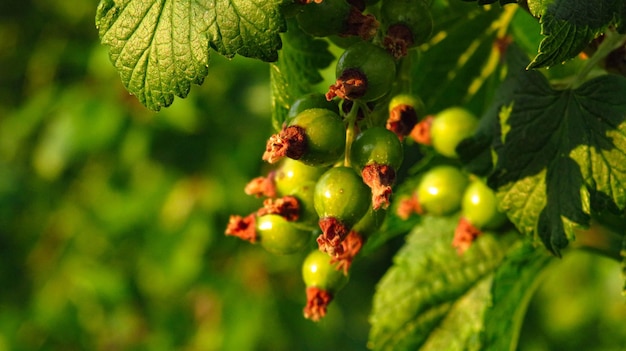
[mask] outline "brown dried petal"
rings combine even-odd
[[[317,239],[318,246],[321,251],[329,253],[332,256],[342,254],[343,250],[341,243],[350,231],[342,222],[335,218],[331,217],[326,217],[319,220],[319,225],[322,232]]]
[[[300,211],[300,205],[296,197],[292,196],[283,196],[285,197],[274,199],[270,198],[266,199],[263,203],[263,207],[257,211],[257,216],[262,216],[268,214],[275,214],[279,215],[283,217],[288,221],[297,221],[299,217]]]
[[[268,140],[266,146],[266,150],[262,158],[264,160],[270,163],[275,163],[281,160],[282,158],[287,157],[297,160],[301,158],[305,153],[307,149],[307,142],[304,128],[297,126],[283,126],[283,129],[277,134],[272,135]]]
[[[317,287],[307,287],[306,291],[307,301],[306,305],[303,311],[304,317],[313,321],[316,322],[318,321],[326,315],[328,306],[333,299],[333,295],[330,293]]]
[[[465,217],[461,217],[457,226],[455,230],[455,233],[452,244],[457,250],[457,254],[461,255],[468,249],[476,239],[476,238],[482,234],[482,232],[468,221]]]
[[[395,170],[390,166],[373,163],[365,166],[362,171],[363,182],[371,188],[372,194],[372,207],[375,211],[381,208],[385,209],[389,207],[392,190],[391,186],[395,180]]]
[[[255,243],[258,239],[255,226],[255,214],[251,214],[245,217],[234,215],[230,216],[229,221],[225,233],[227,235],[239,237],[240,239],[251,242],[251,243]]]
[[[354,231],[350,231],[346,237],[341,243],[343,251],[342,253],[336,255],[331,258],[331,264],[337,263],[336,267],[339,271],[341,268],[346,276],[354,259],[361,249],[365,240],[360,234]]]

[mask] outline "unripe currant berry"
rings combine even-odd
[[[277,254],[290,254],[298,252],[302,250],[310,243],[311,237],[311,231],[298,228],[293,222],[288,221],[280,215],[272,214],[268,214],[256,218],[256,230],[262,246],[270,252]]]
[[[357,36],[364,40],[369,40],[374,37],[380,24],[372,14],[363,14],[361,9],[345,0],[324,0],[322,1],[307,1],[302,7],[301,11],[296,17],[300,27],[303,31],[310,35],[318,37],[325,37],[333,35],[350,36]]]
[[[394,57],[399,58],[407,55],[407,50],[411,48],[426,42],[432,33],[433,27],[433,21],[428,2],[424,0],[383,0],[381,7],[381,21],[385,29],[385,37],[383,40],[383,45]]]
[[[325,37],[330,35],[342,33],[346,29],[348,17],[350,13],[351,5],[345,0],[325,0],[318,3],[313,2],[302,5],[301,11],[296,17],[299,25],[302,30],[310,35],[318,37]]]
[[[317,229],[319,218],[315,209],[314,200],[314,196],[316,184],[316,181],[309,180],[301,183],[296,187],[292,189],[288,195],[295,197],[298,201],[299,205],[299,216],[297,221],[293,222],[297,227],[311,231]]]
[[[468,186],[463,194],[461,210],[462,210],[462,216],[466,218],[469,222],[480,230],[491,229],[496,229],[506,221],[506,216],[498,208],[498,200],[495,193],[486,183],[479,179],[474,179]]]
[[[478,119],[472,113],[465,109],[460,107],[450,107],[436,114],[430,125],[430,137],[434,150],[443,155],[452,158],[458,158],[456,148],[461,141],[473,135],[478,125]]]
[[[295,159],[311,166],[328,166],[337,161],[343,154],[345,147],[345,127],[339,115],[329,110],[317,108],[313,108],[302,111],[290,121],[288,126],[284,127],[279,133],[269,137],[263,159],[271,163],[275,163],[284,157]]]
[[[498,210],[498,200],[494,191],[490,188],[481,179],[474,179],[468,186],[463,195],[461,209],[461,217],[455,231],[454,239],[452,244],[456,248],[458,253],[461,254],[467,250],[476,239],[485,230],[495,229],[503,224],[506,220],[506,216]]]
[[[341,289],[348,281],[348,277],[334,266],[327,255],[320,251],[312,251],[305,259],[302,265],[302,275],[306,288],[307,302],[303,312],[305,317],[314,321],[318,321],[326,315],[328,305],[333,300],[335,293]]]
[[[417,190],[417,198],[422,212],[438,216],[448,215],[456,211],[460,208],[463,194],[468,182],[467,176],[461,172],[461,170],[455,167],[447,165],[440,165],[428,170],[423,176],[419,183]]]
[[[395,181],[397,171],[402,163],[403,157],[403,147],[395,133],[381,127],[374,127],[366,130],[357,136],[351,147],[351,152],[350,159],[353,165],[361,174],[364,183],[371,188],[372,198],[372,206],[376,211],[380,208],[387,208],[390,204],[389,199],[392,191],[391,187]]]
[[[272,178],[276,189],[280,195],[291,195],[293,191],[299,187],[304,183],[311,181],[317,181],[322,174],[326,172],[327,168],[311,166],[307,165],[300,161],[289,158],[284,158],[281,162],[280,166],[274,172]]]
[[[297,115],[305,110],[313,108],[321,108],[326,109],[332,111],[337,114],[339,114],[339,109],[338,105],[334,102],[326,99],[324,94],[320,93],[311,93],[300,97],[294,101],[290,107],[288,114],[288,119],[295,118]]]
[[[422,100],[417,96],[406,94],[398,94],[390,100],[388,107],[389,116],[386,123],[386,128],[394,132],[402,141],[405,136],[409,135],[418,121],[424,110],[424,105]]]
[[[360,251],[368,237],[374,233],[380,228],[384,221],[387,213],[385,209],[374,210],[372,207],[366,213],[352,228],[349,233],[342,242],[342,248],[341,253],[332,256],[331,263],[337,263],[337,269],[343,270],[345,274],[347,274],[352,263],[355,258]]]
[[[318,181],[315,189],[314,200],[315,209],[320,219],[319,224],[323,233],[318,237],[318,244],[321,250],[333,255],[341,253],[341,243],[351,229],[367,211],[371,203],[369,189],[351,167],[333,167],[322,175]]]
[[[343,99],[367,101],[372,101],[380,98],[386,94],[390,89],[395,79],[396,67],[393,57],[381,47],[365,41],[361,41],[351,46],[342,54],[337,63],[336,70],[336,83],[329,88],[326,97],[329,100],[337,96]]]

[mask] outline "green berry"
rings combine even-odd
[[[338,105],[334,102],[327,100],[324,94],[320,93],[313,93],[302,96],[294,101],[291,106],[288,113],[288,119],[293,118],[305,110],[313,108],[321,108],[333,111],[337,114],[339,114],[339,109]]]
[[[395,133],[381,127],[374,127],[366,130],[357,136],[351,147],[350,158],[353,165],[359,172],[367,165],[375,163],[381,165],[386,165],[390,166],[396,171],[402,163],[403,157],[403,147]]]
[[[301,11],[296,18],[301,29],[308,34],[318,37],[325,37],[330,35],[342,33],[346,29],[348,17],[350,13],[350,4],[345,0],[325,0],[319,3],[313,2],[303,5]]]
[[[460,208],[464,191],[468,183],[468,178],[456,167],[445,165],[441,165],[428,170],[421,179],[417,189],[417,197],[422,210],[426,213],[438,216],[448,215],[456,211]]]
[[[295,226],[293,222],[288,221],[280,215],[271,214],[261,216],[256,219],[256,230],[259,237],[261,245],[267,250],[276,254],[291,254],[302,250],[310,243],[311,237],[311,231],[303,230]]]
[[[472,113],[465,109],[460,107],[450,107],[438,113],[434,118],[430,127],[430,135],[433,148],[439,153],[447,157],[454,158],[458,158],[456,148],[461,141],[473,135],[478,125],[478,119]]]
[[[336,72],[337,82],[331,87],[326,95],[329,99],[335,96],[345,99],[352,100],[370,101],[377,100],[389,92],[395,80],[396,68],[395,61],[391,55],[383,48],[366,41],[361,41],[347,48],[337,61]]]
[[[357,222],[367,211],[370,206],[370,191],[353,169],[341,166],[330,169],[321,176],[316,185],[314,197],[314,202],[317,213],[320,218],[335,218],[349,228]]]
[[[313,230],[317,229],[318,220],[319,220],[314,204],[314,192],[315,194],[316,181],[309,181],[311,180],[303,182],[293,189],[289,195],[294,196],[298,201],[300,208],[298,220],[293,224],[301,228],[309,230]]]
[[[306,140],[306,149],[299,161],[311,166],[327,166],[334,163],[343,155],[345,148],[345,127],[340,116],[331,110],[316,108],[305,110],[298,114],[289,124],[291,126],[297,126],[304,129]]]
[[[288,158],[284,158],[278,169],[274,172],[273,177],[274,183],[280,195],[292,195],[295,189],[301,186],[301,185],[310,181],[316,181],[328,169],[321,167],[316,167],[307,165],[302,162]]]
[[[302,276],[306,287],[314,287],[333,293],[341,289],[348,282],[348,277],[341,271],[336,269],[336,267],[330,263],[331,258],[326,254],[317,250],[310,253],[305,259],[302,265]]]
[[[462,214],[471,224],[480,229],[494,229],[503,224],[506,220],[506,216],[498,210],[498,200],[494,191],[490,188],[483,181],[476,179],[470,183],[463,194],[462,203]]]
[[[401,26],[408,31],[410,41],[407,44],[407,48],[416,46],[426,42],[432,33],[433,27],[433,20],[428,3],[423,0],[383,0],[381,6],[381,21],[386,31],[387,35],[390,35],[390,31],[393,31],[395,26]]]

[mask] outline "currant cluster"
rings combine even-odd
[[[424,117],[422,99],[409,93],[400,78],[404,60],[410,50],[425,42],[431,34],[432,26],[428,0],[388,0],[360,2],[356,0],[315,0],[295,3],[288,9],[303,31],[314,37],[325,37],[346,49],[336,62],[336,80],[325,93],[311,93],[293,100],[281,130],[268,138],[262,159],[276,166],[266,175],[254,179],[244,188],[247,194],[264,198],[262,208],[246,216],[231,216],[225,233],[255,243],[259,242],[268,251],[278,254],[290,254],[316,247],[304,260],[302,270],[307,299],[304,316],[315,321],[323,317],[335,293],[346,283],[351,264],[368,237],[378,230],[387,215],[398,171],[402,164],[407,143],[430,145],[444,157],[455,158],[458,142],[473,134],[477,124],[476,118],[461,108],[451,108],[436,115]],[[496,224],[497,211],[495,195],[478,178],[471,181],[458,167],[440,165],[423,174],[422,181],[412,197],[401,201],[398,215],[406,219],[413,214],[447,215],[463,207],[463,234],[460,229],[454,244],[462,252],[481,231]],[[494,206],[492,215],[476,214],[474,208],[485,203]]]
[[[460,255],[469,248],[471,244],[483,231],[497,229],[506,222],[506,216],[498,210],[498,202],[495,192],[478,176],[466,173],[457,165],[451,162],[439,164],[429,169],[422,174],[417,186],[410,197],[400,200],[397,213],[399,217],[406,219],[413,214],[440,216],[450,215],[460,210],[461,216],[457,226],[452,244],[457,250]],[[478,125],[478,119],[469,111],[461,107],[455,106],[425,117],[412,130],[410,136],[415,142],[432,148],[438,154],[449,160],[458,159],[457,149],[461,141],[473,135]]]

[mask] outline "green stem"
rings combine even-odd
[[[358,112],[360,107],[357,102],[353,102],[350,112],[347,114],[346,119],[347,126],[346,129],[346,139],[344,161],[344,166],[349,167],[351,166],[350,158],[350,154],[351,146],[354,140],[355,136],[356,121]]]
[[[585,64],[575,78],[571,86],[574,89],[583,84],[589,74],[597,65],[601,61],[613,51],[623,45],[626,40],[626,35],[616,33],[616,32],[610,30],[605,33],[605,37],[598,47],[597,51],[587,60]]]

